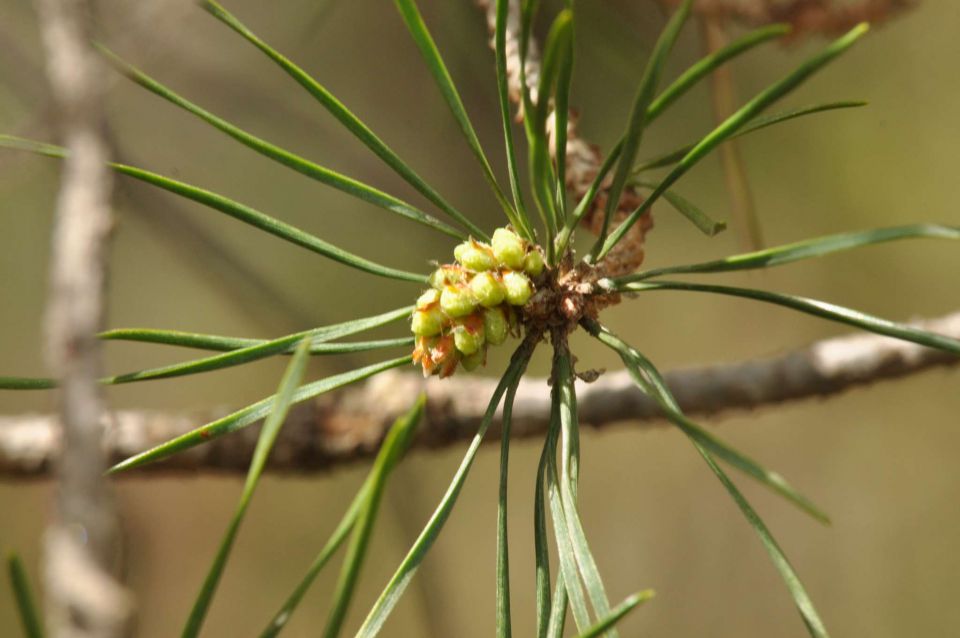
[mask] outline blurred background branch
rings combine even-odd
[[[46,354],[53,376],[59,379],[60,412],[56,420],[63,449],[54,463],[58,479],[57,512],[46,533],[44,578],[47,604],[47,626],[51,636],[67,638],[114,638],[127,635],[132,627],[132,598],[116,577],[119,566],[119,525],[112,492],[103,475],[106,465],[102,448],[104,401],[98,379],[102,372],[101,343],[96,334],[103,329],[105,315],[108,243],[112,223],[110,209],[112,178],[106,163],[110,155],[104,137],[103,70],[98,55],[92,50],[91,5],[83,0],[40,0],[36,2],[47,60],[47,73],[56,106],[56,117],[65,147],[69,149],[57,200],[51,255],[46,321]]]
[[[745,252],[763,248],[763,235],[740,147],[736,140],[728,140],[717,149],[722,168],[732,216],[741,246]],[[739,103],[731,65],[725,64],[714,70],[710,77],[711,101],[715,121],[719,125],[736,111]],[[699,19],[706,54],[715,53],[729,43],[728,30],[721,16],[705,15]]]
[[[417,441],[418,447],[444,447],[473,437],[496,383],[493,379],[455,377],[441,381],[423,379],[416,373],[389,371],[365,383],[293,408],[270,460],[273,471],[303,473],[326,471],[374,455],[389,425],[408,408],[408,397],[425,388],[428,395],[428,410]],[[714,417],[731,410],[751,410],[804,399],[829,397],[853,388],[960,363],[960,358],[948,353],[877,335],[855,334],[825,340],[776,357],[669,372],[666,379],[686,413]],[[0,417],[0,478],[44,478],[59,457],[62,445],[54,417],[43,415]],[[194,429],[219,414],[196,415],[124,410],[103,418],[107,454],[114,463]],[[598,379],[577,389],[581,423],[594,427],[633,421],[649,426],[661,417],[656,403],[641,393],[625,371],[604,374]],[[245,473],[257,438],[257,427],[251,427],[202,445],[156,465],[146,466],[145,471],[184,473],[214,471]],[[547,430],[550,408],[545,379],[524,379],[517,394],[512,430],[516,437],[541,437]],[[960,339],[960,312],[914,325]],[[499,440],[492,434],[486,441]],[[499,414],[493,428],[499,428]]]

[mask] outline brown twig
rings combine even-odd
[[[47,355],[52,374],[60,380],[60,431],[63,443],[57,466],[58,483],[57,517],[47,530],[45,565],[48,631],[54,636],[111,638],[129,633],[133,600],[116,578],[118,527],[112,494],[102,475],[106,463],[101,449],[103,400],[97,380],[101,374],[100,343],[96,335],[102,328],[104,314],[107,244],[111,223],[109,204],[112,177],[106,166],[108,155],[103,136],[103,79],[98,57],[91,48],[90,5],[84,0],[37,0],[37,6],[47,59],[48,76],[57,107],[64,143],[71,154],[65,163],[56,209],[46,320]]]
[[[444,448],[474,435],[496,381],[487,379],[453,377],[440,381],[422,379],[419,374],[395,371],[378,376],[367,383],[294,408],[274,449],[270,467],[275,471],[304,473],[326,471],[373,455],[392,420],[408,408],[409,399],[423,388],[428,392],[428,410],[416,446]],[[731,410],[751,410],[787,402],[835,395],[857,387],[960,363],[954,355],[885,337],[868,334],[855,334],[824,340],[778,357],[676,371],[665,375],[682,408],[691,415],[715,417]],[[61,443],[54,417],[39,414],[0,418],[0,478],[44,477],[60,452]],[[607,373],[594,383],[578,383],[578,403],[581,423],[594,427],[627,422],[657,423],[660,413],[655,403],[639,392],[626,372]],[[191,415],[141,411],[120,411],[104,419],[107,432],[105,443],[110,459],[117,462],[188,431],[221,414]],[[144,470],[176,473],[245,472],[256,441],[257,428],[253,427],[207,443]],[[550,408],[545,379],[524,379],[517,393],[511,432],[517,438],[542,436],[547,429]],[[960,339],[960,312],[935,320],[916,323],[926,329]],[[499,429],[499,415],[491,431]],[[495,432],[487,440],[497,440]]]

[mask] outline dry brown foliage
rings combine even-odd
[[[724,20],[729,19],[748,26],[758,26],[775,23],[788,23],[794,27],[792,38],[814,35],[832,36],[846,31],[861,22],[878,24],[886,21],[917,5],[920,0],[698,0],[693,10],[702,17]],[[656,0],[662,5],[673,9],[681,0]]]

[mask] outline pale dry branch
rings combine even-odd
[[[46,534],[44,579],[47,603],[47,628],[51,636],[75,638],[111,638],[128,635],[131,626],[132,600],[115,576],[118,560],[118,525],[110,486],[101,478],[106,462],[102,452],[102,415],[105,409],[99,382],[102,366],[98,333],[102,328],[105,304],[107,245],[111,227],[109,204],[112,181],[106,165],[108,154],[103,135],[103,75],[99,59],[91,46],[91,7],[85,0],[36,0],[47,61],[47,69],[63,140],[70,154],[65,163],[57,202],[51,252],[50,283],[46,313],[46,351],[51,374],[59,380],[59,414],[52,424],[62,441],[62,452],[56,460],[58,482],[57,513]]]
[[[416,373],[391,371],[363,384],[293,408],[270,462],[273,471],[302,473],[321,472],[372,456],[393,419],[407,409],[414,395],[424,388],[428,395],[428,412],[416,444],[419,448],[447,446],[473,437],[496,381],[469,377],[424,380]],[[683,409],[691,415],[714,417],[731,410],[751,410],[786,402],[835,395],[853,388],[960,363],[955,355],[873,334],[854,334],[820,341],[810,346],[770,358],[675,371],[666,376]],[[0,418],[0,478],[45,477],[59,454],[61,445],[54,416],[30,415]],[[581,423],[594,427],[635,421],[645,426],[660,422],[657,405],[638,391],[625,371],[605,374],[592,384],[579,383],[578,396]],[[172,414],[144,411],[118,411],[105,420],[105,450],[114,463],[191,430],[219,414]],[[256,426],[205,444],[143,470],[172,473],[245,472],[256,441]],[[512,432],[517,438],[542,436],[547,429],[550,407],[545,378],[523,380],[514,406]],[[919,322],[914,325],[960,339],[960,312],[936,320]],[[486,440],[498,441],[494,432]]]

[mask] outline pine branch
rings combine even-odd
[[[437,448],[456,444],[473,436],[495,383],[492,379],[469,377],[425,380],[414,373],[393,371],[315,402],[294,407],[273,452],[270,468],[278,472],[313,473],[372,457],[391,422],[406,409],[409,397],[425,387],[429,402],[416,447]],[[960,363],[960,358],[943,352],[884,337],[859,333],[824,340],[776,357],[681,370],[667,374],[667,381],[685,413],[714,417],[733,410],[751,410],[804,399],[833,396],[854,388]],[[10,479],[46,477],[61,448],[55,417],[47,415],[0,416],[0,477]],[[601,375],[594,383],[579,383],[578,396],[581,424],[596,427],[633,421],[647,427],[658,422],[660,413],[655,403],[639,392],[625,371]],[[185,432],[217,415],[191,415],[144,411],[118,411],[105,420],[107,454],[114,463]],[[256,441],[258,428],[248,428],[141,471],[178,473],[245,472]],[[511,430],[515,438],[542,437],[547,429],[550,405],[545,379],[524,379],[517,393]],[[929,330],[960,339],[960,311],[938,319],[913,324]],[[499,431],[499,415],[492,426]]]

